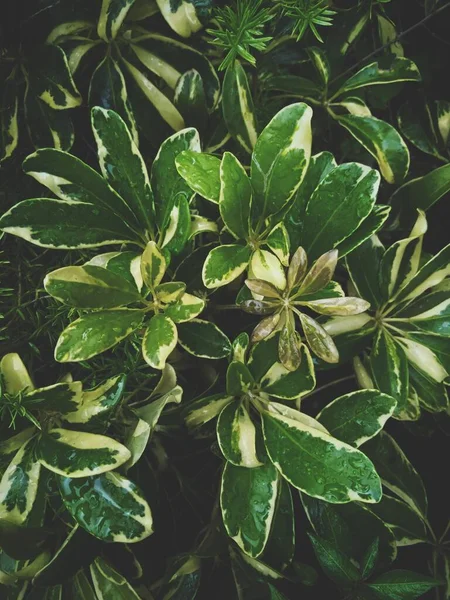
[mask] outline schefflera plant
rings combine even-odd
[[[276,331],[280,331],[278,353],[280,362],[290,371],[295,371],[301,365],[301,355],[302,339],[296,328],[296,317],[298,317],[308,346],[318,357],[328,363],[336,363],[339,359],[339,353],[331,337],[321,325],[304,310],[330,315],[355,315],[363,313],[370,305],[367,301],[356,297],[344,297],[344,293],[340,285],[332,280],[338,258],[338,250],[333,250],[320,256],[308,271],[308,262],[305,250],[300,246],[292,256],[282,290],[263,279],[247,279],[245,283],[249,290],[263,299],[246,299],[240,304],[248,313],[266,315],[254,329],[251,336],[252,343],[261,340]]]
[[[291,249],[304,248],[309,261],[313,262],[328,251],[337,249],[341,258],[352,251],[366,239],[379,230],[389,215],[390,207],[375,204],[381,176],[377,171],[359,163],[346,163],[338,166],[331,153],[323,152],[311,157],[311,109],[301,102],[284,108],[275,115],[258,138],[251,157],[250,177],[234,155],[226,151],[221,160],[211,154],[186,151],[179,153],[175,160],[178,172],[197,194],[218,205],[223,227],[219,244],[210,251],[203,266],[203,283],[209,290],[225,286],[247,271],[249,279],[263,279],[283,291],[287,283],[283,267],[288,267]]]
[[[62,268],[48,275],[44,284],[48,292],[70,306],[80,309],[95,309],[96,313],[84,314],[63,332],[56,349],[56,359],[63,362],[85,360],[110,348],[141,327],[147,314],[151,312],[154,316],[147,324],[143,345],[144,358],[153,368],[161,369],[179,339],[186,349],[202,357],[221,358],[228,355],[230,348],[229,339],[212,323],[194,319],[204,308],[204,300],[185,293],[185,286],[182,282],[162,281],[172,256],[181,253],[189,239],[200,231],[217,231],[216,223],[197,216],[191,217],[190,204],[194,193],[177,172],[174,161],[179,152],[187,149],[200,152],[199,132],[192,128],[176,133],[163,143],[152,165],[150,178],[143,159],[125,123],[117,113],[97,107],[92,110],[92,123],[102,175],[68,153],[51,149],[38,150],[24,161],[24,170],[52,191],[59,199],[39,198],[21,201],[0,219],[2,229],[42,247],[62,249],[82,249],[126,244],[124,251],[97,256],[85,265]],[[141,248],[141,254],[128,248]],[[131,305],[137,308],[123,308]]]
[[[0,519],[15,526],[30,527],[43,527],[46,513],[46,498],[50,478],[59,493],[61,509],[65,508],[73,519],[75,527],[81,527],[100,540],[111,542],[135,543],[149,536],[153,531],[153,519],[150,507],[137,485],[123,475],[124,470],[133,453],[122,443],[108,435],[111,417],[123,399],[125,376],[121,375],[111,378],[91,390],[84,390],[81,381],[65,381],[36,389],[25,366],[17,354],[7,354],[1,359],[0,372],[2,388],[1,406],[3,418],[8,414],[17,427],[13,435],[1,441],[0,452],[2,475],[0,486]],[[42,567],[51,559],[45,549]]]
[[[333,504],[344,504],[352,502],[377,503],[381,500],[381,481],[371,460],[358,447],[379,433],[396,407],[395,399],[376,390],[361,390],[336,399],[314,418],[295,408],[295,401],[308,394],[316,384],[311,359],[305,347],[299,368],[293,372],[286,370],[278,360],[278,332],[250,347],[248,334],[242,333],[233,343],[233,357],[226,374],[226,391],[194,401],[185,408],[185,420],[191,431],[199,433],[217,417],[216,432],[218,444],[226,462],[222,476],[220,499],[223,521],[229,535],[248,556],[264,560],[264,552],[270,537],[280,534],[293,552],[294,522],[290,485],[308,496]]]
[[[196,2],[174,2],[170,0],[160,0],[156,2],[125,0],[105,0],[98,4],[98,17],[97,21],[77,20],[58,24],[50,33],[46,41],[62,48],[66,52],[72,75],[77,79],[90,80],[86,101],[90,107],[97,105],[117,111],[128,125],[135,141],[143,134],[151,144],[157,145],[165,138],[189,125],[203,125],[215,110],[219,101],[220,83],[213,66],[203,53],[177,39],[152,31],[150,16],[160,13],[175,32],[185,38],[202,27],[201,19],[207,18],[211,0]]]
[[[82,315],[62,332],[55,349],[55,359],[61,362],[85,361],[112,347],[139,329],[145,327],[142,344],[143,358],[154,369],[163,369],[169,356],[176,346],[179,338],[177,326],[183,323],[191,322],[201,313],[205,305],[205,300],[185,292],[186,285],[182,282],[170,281],[162,283],[167,267],[166,257],[151,240],[140,257],[130,253],[115,253],[97,256],[85,265],[65,267],[46,275],[44,286],[47,292],[66,305],[80,309],[99,309]],[[227,355],[228,339],[212,324],[197,319],[193,321],[204,334],[203,354],[207,355],[212,335],[222,344],[222,355],[219,348],[219,358]],[[185,346],[190,349],[188,329]],[[115,272],[118,266],[123,268],[122,273]],[[183,345],[183,336],[179,340]]]
[[[418,211],[417,219],[409,236],[385,248],[377,236],[373,236],[345,259],[354,292],[372,304],[368,313],[351,317],[340,316],[329,319],[323,325],[326,331],[333,336],[343,361],[349,360],[359,353],[363,356],[353,359],[361,386],[375,387],[397,399],[397,407],[395,417],[401,420],[418,420],[422,409],[434,413],[448,410],[449,404],[446,385],[450,371],[449,352],[450,318],[449,314],[450,298],[450,246],[446,246],[435,256],[427,257],[422,251],[423,238],[427,229],[426,217],[422,211]]]

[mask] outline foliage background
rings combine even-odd
[[[43,385],[53,383],[66,369],[53,361],[53,348],[58,334],[67,323],[67,310],[56,304],[42,289],[43,276],[50,270],[77,261],[75,253],[40,249],[12,236],[5,236],[1,242],[4,275],[0,284],[3,318],[0,322],[0,355],[16,351]],[[221,459],[210,452],[210,442],[177,436],[168,441],[171,470],[162,476],[162,493],[169,502],[161,502],[162,515],[159,530],[137,550],[150,570],[153,580],[163,573],[167,557],[190,550],[198,534],[209,520]],[[374,93],[372,99],[377,116],[395,125],[397,111],[404,101],[425,96],[428,100],[449,99],[448,78],[450,71],[450,9],[416,27],[426,14],[436,9],[432,0],[394,0],[383,5],[399,32],[411,31],[401,37],[405,55],[418,65],[423,80],[421,84],[397,85],[394,98]],[[448,443],[449,423],[446,431],[438,427],[431,416],[425,415],[418,423],[409,426],[393,421],[388,427],[423,478],[429,497],[431,524],[439,531],[444,530],[448,514],[448,497],[443,490]],[[55,24],[89,12],[95,3],[90,0],[71,2],[63,0],[4,0],[0,8],[0,72],[8,66],[1,57],[19,45],[24,49],[42,42]],[[90,378],[94,383],[114,374],[118,363],[129,373],[128,389],[138,386],[142,394],[151,387],[145,366],[140,362],[134,348],[121,348],[71,369],[75,378]],[[21,169],[22,159],[34,149],[25,142],[16,156],[0,166],[0,205],[3,212],[23,198],[34,197],[40,187],[32,178],[24,176]],[[314,152],[330,150],[341,163],[349,159],[373,165],[371,157],[341,131],[314,137]],[[429,234],[425,238],[425,251],[435,253],[448,242],[448,193],[428,212]],[[89,124],[88,107],[84,104],[73,113],[76,139],[72,152],[91,165],[96,164],[96,153]],[[231,599],[229,573],[220,571],[205,576],[201,598]],[[346,66],[351,67],[380,45],[371,27],[353,46],[346,59]],[[287,585],[286,594],[301,598],[334,597],[336,587],[322,576],[316,587],[298,590]],[[410,178],[421,176],[441,164],[408,143],[411,154]],[[400,553],[395,566],[423,571],[426,549],[420,544]],[[309,564],[315,561],[302,522],[298,520],[297,559]],[[262,124],[271,116],[263,95],[255,94],[255,108]],[[245,315],[240,314],[233,322],[231,330],[228,315],[223,315],[223,326],[231,339],[239,330]],[[327,389],[314,395],[310,407],[314,415],[329,398]],[[354,389],[354,381],[347,380],[333,388],[333,398]],[[384,182],[377,201],[385,204],[393,189]],[[154,26],[159,32],[171,33],[166,23],[160,17]],[[305,47],[316,42],[309,32],[298,45]],[[338,8],[355,8],[355,1],[335,2]],[[191,386],[193,382],[188,371],[181,385]],[[199,34],[190,41],[202,47],[204,41]],[[342,379],[352,375],[349,369],[342,369]],[[425,597],[433,598],[433,590]]]

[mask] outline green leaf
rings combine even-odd
[[[430,104],[419,101],[419,103],[413,102],[407,102],[400,107],[398,113],[398,122],[399,128],[403,136],[421,151],[431,155],[441,160],[447,160],[440,153],[441,143],[437,134],[435,119]]]
[[[252,155],[251,166],[251,180],[254,192],[252,208],[253,220],[257,222],[263,222],[267,217],[280,211],[293,196],[298,189],[305,175],[309,163],[312,139],[311,128],[312,109],[304,103],[296,103],[284,108],[276,114],[265,128],[259,137]]]
[[[266,413],[262,414],[264,437],[267,451],[271,460],[287,480],[295,487],[314,497],[334,503],[344,503],[356,500],[373,503],[381,499],[381,483],[372,463],[363,453],[316,428],[308,426],[301,422],[285,416]]]
[[[315,68],[320,80],[322,84],[326,86],[328,82],[330,74],[330,67],[328,59],[325,51],[320,48],[316,47],[308,47],[307,50],[308,55],[312,63]]]
[[[124,577],[107,563],[103,558],[99,557],[90,565],[90,571],[96,594],[98,600],[140,600],[140,596],[135,591]]]
[[[141,326],[145,315],[141,310],[129,309],[118,309],[116,310],[104,310],[84,315],[69,325],[61,334],[55,348],[55,359],[59,362],[77,362],[87,360],[114,346]]]
[[[294,555],[295,547],[295,532],[294,511],[290,487],[287,481],[280,477],[278,486],[279,490],[271,530],[263,552],[261,556],[262,561],[281,571],[291,564]]]
[[[379,504],[364,505],[353,502],[345,504],[334,504],[313,498],[301,493],[301,499],[307,516],[316,534],[325,539],[334,546],[336,550],[360,564],[363,562],[368,548],[374,539],[378,539],[378,567],[384,568],[390,565],[396,558],[397,550],[394,535],[382,520],[375,515],[371,509]]]
[[[34,390],[34,386],[30,376],[20,356],[16,353],[8,353],[2,357],[0,364],[1,384],[4,386],[7,393],[14,396],[22,392]]]
[[[82,397],[82,401],[78,409],[65,415],[64,420],[70,423],[81,423],[90,426],[103,423],[109,416],[122,399],[125,387],[126,375],[119,375],[110,378],[101,384],[92,389],[83,392]]]
[[[37,495],[40,472],[40,463],[36,461],[34,455],[35,439],[31,439],[24,443],[17,452],[6,469],[0,482],[0,519],[18,525],[24,524],[32,509]]]
[[[407,337],[398,337],[396,338],[405,351],[409,364],[414,366],[415,370],[420,372],[429,379],[437,383],[441,383],[445,381],[448,376],[448,371],[450,370],[449,349],[449,345],[448,341],[439,336],[422,332],[416,333],[411,332]]]
[[[63,303],[73,307],[85,309],[110,308],[115,308],[139,301],[141,298],[135,287],[124,278],[104,268],[86,265],[84,266],[76,266],[64,267],[51,272],[44,279],[45,290],[52,296]]]
[[[265,392],[274,397],[286,400],[295,400],[300,398],[314,389],[316,382],[313,362],[309,352],[306,346],[303,343],[300,348],[300,366],[294,371],[290,371],[278,361],[279,336],[276,335],[255,345],[251,357],[249,364],[249,368],[253,373],[257,372],[260,361],[263,360],[263,355],[267,353],[273,356],[272,352],[275,350],[276,354],[274,361],[265,373],[261,376],[260,380],[262,388]],[[267,348],[262,347],[263,344],[267,344]]]
[[[407,238],[398,241],[393,244],[386,251],[383,256],[380,267],[380,277],[382,292],[386,301],[393,301],[401,290],[414,276],[418,271],[422,249],[422,245],[423,237],[427,230],[427,221],[425,215],[422,211],[418,211],[418,217],[411,232]]]
[[[271,463],[253,468],[245,468],[226,463],[222,477],[220,500],[224,525],[228,534],[246,554],[254,558],[260,555],[263,551],[268,539],[274,515],[279,483],[279,477],[277,471]]]
[[[409,150],[402,138],[395,128],[386,122],[371,116],[342,115],[337,118],[338,122],[352,134],[375,159],[385,180],[389,183],[401,183],[408,173],[410,161]]]
[[[114,110],[123,118],[132,136],[134,143],[138,146],[138,134],[134,116],[128,98],[126,83],[123,73],[118,63],[108,54],[97,66],[90,80],[88,102],[90,106],[100,106],[106,109]]]
[[[292,203],[288,210],[284,220],[291,244],[291,248],[298,248],[302,243],[302,238],[303,224],[305,217],[305,210],[313,192],[324,178],[337,166],[332,154],[328,152],[322,152],[311,157],[306,173],[301,185],[296,193]]]
[[[141,272],[144,283],[152,290],[161,283],[167,268],[167,263],[163,254],[159,249],[155,242],[149,241],[141,257]]]
[[[379,307],[382,301],[382,296],[379,279],[379,272],[381,260],[384,253],[384,248],[377,236],[374,235],[359,246],[356,250],[346,256],[346,265],[352,282],[357,291],[358,295],[370,302],[372,308],[375,309]]]
[[[152,144],[156,145],[163,140],[174,131],[178,131],[183,128],[185,124],[182,116],[169,98],[158,89],[147,75],[122,56],[122,64],[127,68],[126,79],[129,99],[132,110],[140,126],[141,130],[145,136]]]
[[[57,474],[74,478],[81,478],[99,474],[113,469],[124,463],[130,456],[128,449],[118,442],[107,436],[56,428],[41,436],[36,447],[36,456],[41,464],[53,472]]]
[[[246,407],[242,402],[237,401],[229,404],[221,411],[217,423],[217,437],[220,448],[226,460],[236,466],[252,469],[258,467],[262,464],[257,455],[257,431],[255,426]]]
[[[192,47],[172,38],[163,36],[159,33],[147,33],[139,36],[138,46],[151,54],[156,55],[158,62],[163,61],[170,65],[181,74],[189,70],[194,69],[200,74],[203,83],[208,109],[211,112],[215,109],[219,101],[220,83],[217,75],[213,66],[205,56],[203,52],[196,50]],[[183,4],[184,8],[192,7],[192,4]],[[165,75],[162,72],[160,76]]]
[[[378,559],[379,545],[379,539],[375,538],[373,542],[369,545],[361,563],[361,571],[362,579],[367,579],[371,575],[375,568]]]
[[[102,5],[97,26],[97,32],[100,38],[101,38],[107,42],[115,39],[120,28],[129,11],[135,0],[102,0]]]
[[[266,250],[257,249],[259,250],[254,251],[250,261],[249,272],[250,279],[262,280],[268,282],[280,290],[284,290],[286,287],[286,279],[285,272],[277,256]]]
[[[350,560],[350,559],[336,549],[333,544],[309,532],[308,536],[310,539],[316,556],[322,568],[328,577],[340,584],[347,584],[357,582],[360,578],[360,574],[358,570]]]
[[[425,489],[421,478],[393,438],[385,432],[380,432],[380,434],[371,440],[364,446],[364,450],[374,463],[384,485],[403,500],[421,515],[425,516],[427,512],[427,498]]]
[[[232,349],[230,340],[217,326],[210,322],[198,319],[194,319],[188,322],[178,324],[179,343],[185,350],[194,355],[201,358],[218,359],[228,357]]]
[[[82,400],[82,383],[78,381],[65,383],[64,382],[41,388],[35,389],[27,394],[23,399],[24,406],[33,410],[40,410],[56,412],[62,415],[75,411],[79,408]]]
[[[142,344],[143,355],[146,362],[155,369],[163,369],[167,359],[174,349],[177,343],[178,336],[176,326],[170,317],[162,314],[156,314],[151,318],[148,326],[145,332]]]
[[[175,199],[171,210],[168,216],[168,220],[166,226],[161,231],[160,238],[162,241],[161,246],[172,254],[176,255],[181,253],[192,233],[193,223],[191,219],[190,209],[188,201],[185,197],[178,195]]]
[[[124,278],[129,282],[141,293],[143,286],[143,280],[140,268],[141,255],[131,251],[125,251],[123,252],[113,252],[101,254],[94,257],[89,261],[86,264],[103,267],[116,274]]]
[[[178,155],[185,150],[200,152],[200,142],[197,130],[189,128],[174,134],[163,142],[152,165],[151,174],[151,184],[155,199],[157,221],[162,235],[164,235],[171,221],[170,215],[177,201],[183,199],[189,203],[194,193],[182,176],[178,173],[175,162]]]
[[[56,550],[50,562],[33,577],[33,586],[46,587],[61,584],[76,575],[82,567],[87,567],[91,561],[95,558],[99,550],[99,544],[83,529],[76,524],[61,545]],[[80,600],[84,600],[84,596],[80,596]]]
[[[205,301],[202,299],[188,293],[184,293],[178,301],[165,308],[165,315],[170,318],[176,323],[180,323],[190,321],[199,315],[203,310],[205,306]]]
[[[243,361],[233,360],[228,367],[226,375],[226,387],[227,393],[233,396],[238,396],[243,395],[249,391],[254,384],[254,380],[251,373]],[[233,352],[234,350],[234,343],[233,345]]]
[[[81,104],[82,99],[76,87],[71,75],[66,57],[62,49],[55,45],[42,45],[34,48],[27,61],[29,83],[35,95],[53,109],[60,110],[77,107]]]
[[[422,542],[428,539],[428,532],[427,527],[417,512],[404,502],[384,493],[380,503],[371,506],[369,510],[378,516],[391,530],[395,537],[397,546],[407,546]]]
[[[333,364],[339,362],[339,352],[332,338],[322,326],[314,319],[304,313],[301,312],[300,319],[304,335],[305,335],[308,345],[314,354],[327,363]]]
[[[113,213],[116,217],[120,217],[130,226],[132,230],[139,231],[140,227],[139,217],[128,203],[111,188],[102,176],[78,158],[60,150],[48,148],[43,148],[28,156],[23,163],[24,172],[33,177],[40,183],[48,188],[59,198],[68,202],[83,202]]]
[[[195,69],[192,69],[182,74],[177,83],[174,92],[174,104],[183,116],[185,120],[200,131],[204,131],[206,125],[205,116],[208,112],[203,82],[199,73]]]
[[[41,527],[34,527],[18,525],[12,523],[2,518],[0,521],[0,542],[3,553],[7,554],[9,558],[20,560],[29,559],[36,556],[48,537],[49,531]]]
[[[396,400],[386,394],[381,393],[377,390],[361,390],[338,397],[325,407],[315,418],[324,425],[331,435],[351,445],[358,447],[366,441],[379,433],[394,412],[396,405]]]
[[[188,427],[192,429],[196,427],[199,427],[217,417],[226,405],[234,400],[234,398],[225,394],[215,394],[215,395],[202,398],[191,403],[183,412],[184,418]]]
[[[289,261],[290,241],[288,232],[284,223],[280,221],[272,230],[267,237],[266,242],[271,251],[275,254],[283,266],[286,267],[289,265]]]
[[[249,222],[252,192],[250,181],[244,169],[241,164],[235,156],[228,152],[224,152],[220,167],[220,185],[219,208],[222,219],[225,225],[232,235],[238,239],[247,239],[249,235]]]
[[[227,68],[223,82],[222,97],[222,103],[223,117],[229,132],[243,148],[246,152],[251,153],[257,141],[257,128],[252,97],[246,74],[239,61],[236,61]]]
[[[207,288],[212,289],[226,285],[235,279],[246,270],[252,254],[252,249],[248,246],[244,246],[237,244],[231,244],[216,247],[210,251],[203,265],[202,273],[203,283]],[[2,222],[0,219],[0,227]]]
[[[200,18],[207,19],[210,13],[211,4],[210,0],[203,2],[199,2],[195,1],[186,5],[184,1],[177,0],[173,2],[169,0],[159,0],[158,4],[163,16],[171,28],[179,35],[186,38],[201,29],[202,25]]]
[[[56,110],[50,107],[35,95],[27,83],[24,99],[24,111],[28,133],[32,143],[35,148],[53,147],[59,150],[69,151],[74,143],[75,137],[74,128],[71,117],[71,112],[64,110]]]
[[[304,99],[307,100],[320,98],[321,90],[319,86],[313,81],[304,77],[293,75],[276,75],[270,77],[266,84],[268,89],[283,92],[290,96]]]
[[[418,298],[395,313],[396,318],[406,318],[410,322],[417,326],[422,330],[441,335],[447,337],[450,329],[450,293],[447,291],[435,291]]]
[[[408,365],[406,355],[403,349],[390,334],[381,328],[378,332],[375,338],[370,356],[370,361],[372,373],[375,383],[379,390],[393,397],[397,402],[397,406],[393,415],[400,418],[407,406],[409,387],[409,376]]]
[[[10,157],[14,152],[17,147],[19,139],[18,112],[19,99],[17,93],[17,83],[15,79],[15,69],[3,83],[3,93],[1,97],[0,110],[0,162]]]
[[[217,204],[219,202],[220,188],[220,170],[221,162],[219,158],[209,154],[196,152],[190,150],[186,150],[179,153],[175,159],[175,164],[178,172],[184,179],[192,190],[201,196],[212,202]]]
[[[406,58],[400,57],[395,57],[387,69],[380,66],[379,62],[374,62],[364,67],[348,79],[341,87],[335,96],[343,94],[364,87],[372,85],[382,85],[404,81],[420,81],[421,77],[418,69],[414,62]]]
[[[202,563],[201,558],[194,555],[181,555],[170,561],[170,566],[165,575],[163,584],[161,588],[161,596],[162,600],[194,600],[197,596],[201,580],[201,569]]]
[[[182,399],[183,391],[181,387],[177,385],[168,391],[162,396],[156,400],[154,400],[149,403],[134,410],[135,414],[149,425],[151,433],[153,432],[166,405],[173,403],[179,404]]]
[[[3,231],[17,236],[38,246],[56,249],[78,249],[130,242],[135,242],[136,236],[120,218],[103,209],[87,203],[75,201],[68,203],[61,200],[41,198],[36,198],[23,201],[14,206],[0,218],[0,227]]]
[[[384,573],[366,585],[370,590],[374,592],[377,599],[396,600],[412,600],[421,596],[429,590],[436,586],[440,585],[438,581],[426,575],[418,574],[411,571],[403,570],[399,569]]]
[[[397,302],[413,299],[433,287],[437,285],[447,277],[450,273],[450,244],[449,244],[422,266],[416,274],[401,290],[397,298]]]
[[[390,201],[394,209],[400,209],[406,212],[406,216],[411,215],[408,221],[416,215],[415,209],[420,209],[425,211],[432,207],[438,200],[450,191],[450,165],[445,165],[429,172],[424,176],[412,179],[396,190],[392,196]]]
[[[391,206],[379,205],[380,204],[374,206],[373,210],[357,229],[339,245],[339,254],[341,258],[351,253],[363,243],[380,230],[389,217],[391,210]]]
[[[309,259],[313,260],[333,248],[339,249],[339,245],[355,231],[369,215],[375,203],[379,185],[380,177],[377,171],[356,163],[348,163],[339,166],[330,171],[326,177],[322,180],[314,191],[306,207],[303,224],[302,244],[306,251]]]
[[[94,592],[92,588],[91,584],[83,571],[79,571],[73,579],[72,586],[73,596],[82,600],[97,600],[97,597]]]
[[[94,107],[91,113],[92,127],[97,145],[100,167],[103,175],[111,186],[125,201],[140,223],[140,230],[146,237],[154,228],[154,201],[145,163],[131,136],[126,124],[118,114],[111,110],[107,110],[100,107]]]
[[[59,487],[65,507],[78,523],[92,535],[104,541],[110,542],[135,543],[149,536],[153,531],[153,521],[151,511],[141,491],[134,483],[115,472],[109,472],[82,479],[76,479],[68,477],[59,477]]]

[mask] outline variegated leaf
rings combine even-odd
[[[224,78],[222,96],[222,104],[223,116],[229,132],[246,152],[251,153],[257,141],[257,128],[253,102],[247,76],[239,61],[235,61],[227,70]]]
[[[210,201],[217,204],[219,202],[220,188],[220,170],[221,162],[219,158],[210,154],[195,152],[191,150],[185,150],[176,156],[175,162],[178,173],[183,177],[193,191]]]
[[[162,314],[157,314],[152,317],[145,332],[142,344],[143,355],[146,362],[155,369],[163,369],[167,359],[176,346],[178,338],[177,328],[171,318]]]
[[[83,309],[116,308],[140,301],[141,297],[134,286],[124,278],[102,267],[86,265],[65,267],[50,272],[44,279],[44,287],[49,294],[61,302],[70,306]]]
[[[293,196],[298,189],[305,175],[310,160],[312,139],[311,128],[312,109],[304,103],[297,103],[286,107],[277,113],[265,128],[259,137],[252,155],[251,166],[251,180],[254,192],[253,205],[253,221],[258,222],[263,222],[265,218],[280,211]]]
[[[102,0],[102,4],[99,18],[97,26],[97,32],[100,38],[108,42],[115,39],[120,28],[129,11],[135,0]]]
[[[126,579],[103,559],[99,556],[90,566],[90,572],[94,586],[95,592],[98,600],[115,600],[119,598],[122,600],[140,600],[140,596],[135,591]]]
[[[35,458],[34,454],[35,446],[35,439],[33,438],[25,442],[17,452],[4,473],[0,483],[0,519],[16,524],[21,524],[25,523],[33,507],[37,495],[41,464]]]
[[[19,355],[16,353],[8,353],[0,360],[0,371],[2,382],[7,393],[13,396],[26,391],[32,391],[34,387],[28,371]]]
[[[61,334],[55,348],[55,359],[59,362],[77,362],[89,359],[116,345],[140,327],[145,316],[143,311],[134,309],[118,309],[116,310],[103,310],[84,315],[69,325]]]
[[[93,107],[91,114],[92,126],[97,146],[100,167],[103,175],[108,182],[125,201],[140,223],[140,231],[146,235],[154,230],[154,200],[145,163],[124,121],[118,114],[111,110],[107,110],[100,107]]]
[[[227,462],[222,476],[220,501],[221,505],[223,522],[228,534],[246,554],[255,558],[262,553],[267,542],[274,516],[279,484],[279,476],[274,466],[270,463],[253,468],[239,467]]]
[[[66,508],[78,523],[92,535],[107,542],[135,543],[140,541],[153,533],[153,520],[150,508],[139,488],[132,482],[116,472],[109,472],[92,476],[85,479],[76,479],[69,477],[59,477],[59,484],[60,491]]]
[[[344,503],[357,500],[371,503],[380,501],[381,496],[381,482],[371,461],[361,452],[343,442],[339,441],[315,427],[310,427],[301,422],[282,415],[276,415],[265,412],[262,416],[265,445],[271,460],[284,477],[294,486],[309,495],[333,503]]]
[[[323,424],[331,435],[353,446],[358,447],[379,433],[387,421],[393,414],[397,404],[396,400],[392,397],[375,390],[366,389],[350,393],[337,398],[327,405],[316,417],[319,422]]]
[[[237,466],[249,468],[255,468],[262,464],[258,457],[256,443],[257,431],[248,411],[244,404],[238,401],[236,401],[227,405],[220,414],[217,423],[217,437],[220,448],[226,460]]]
[[[252,255],[252,251],[250,247],[237,244],[230,244],[228,245],[223,245],[213,248],[209,253],[204,263],[202,270],[202,277],[204,285],[208,288],[217,288],[226,285],[241,275],[247,268]]]
[[[122,444],[106,436],[57,428],[51,430],[47,433],[41,435],[36,447],[36,455],[40,463],[54,473],[73,478],[82,478],[103,473],[116,468],[128,460],[130,453]]]
[[[152,290],[161,283],[167,268],[167,260],[154,241],[149,241],[141,257],[141,273],[144,283]]]

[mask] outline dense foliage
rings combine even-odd
[[[349,600],[444,600],[450,597],[450,537],[444,492],[450,413],[447,385],[450,380],[450,256],[444,204],[450,192],[450,101],[448,93],[450,3],[440,0],[102,0],[7,0],[0,10],[0,597],[9,600],[289,600],[327,597]]]

